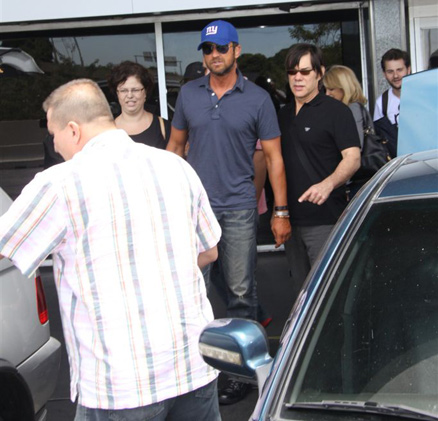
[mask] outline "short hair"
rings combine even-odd
[[[406,67],[410,67],[411,65],[409,52],[403,51],[399,49],[393,48],[384,53],[381,60],[381,67],[384,72],[385,70],[385,62],[394,60],[398,60],[402,59],[403,60]]]
[[[332,65],[325,73],[323,79],[323,83],[326,88],[331,89],[338,88],[343,90],[344,96],[342,102],[347,105],[356,102],[366,105],[367,100],[363,93],[362,88],[354,72],[348,67],[341,65]]]
[[[147,96],[152,92],[154,86],[154,82],[153,78],[148,70],[143,66],[137,63],[130,61],[124,61],[112,69],[111,73],[108,78],[108,84],[110,89],[115,96],[117,96],[117,89],[119,85],[125,83],[128,78],[132,76],[136,77],[140,82],[143,86]]]
[[[52,92],[43,103],[43,108],[45,112],[52,111],[51,119],[58,127],[63,128],[67,125],[69,121],[74,121],[79,124],[83,124],[90,123],[98,119],[110,121],[113,121],[113,116],[107,100],[97,83],[89,79],[75,79],[59,87]]]
[[[318,75],[323,76],[323,69],[324,65],[323,56],[322,50],[318,47],[312,44],[304,43],[299,43],[292,46],[287,53],[285,62],[286,70],[293,69],[298,66],[301,59],[304,55],[310,54],[312,67],[317,73]]]

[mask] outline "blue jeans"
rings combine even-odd
[[[217,379],[207,385],[198,389],[183,395],[153,404],[137,408],[116,410],[97,409],[87,408],[78,404],[76,414],[74,421],[194,421],[221,421],[219,409],[217,386]]]
[[[212,276],[211,265],[203,271],[208,290],[211,282],[218,290],[220,295],[224,298],[227,305],[227,316],[245,318],[257,320],[257,296],[255,274],[257,255],[257,245],[256,240],[258,217],[257,209],[246,210],[214,212],[222,230],[222,235],[218,247],[219,258],[213,265],[218,265],[217,270],[221,276]]]

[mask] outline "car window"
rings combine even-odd
[[[318,313],[313,321],[296,369],[292,373],[286,396],[289,410],[285,409],[285,418],[308,419],[302,408],[293,410],[295,404],[314,402],[337,403],[340,410],[340,402],[348,403],[367,402],[368,406],[391,405],[407,407],[438,415],[438,199],[424,199],[381,203],[374,206],[352,240],[335,273]]]

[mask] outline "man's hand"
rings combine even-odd
[[[265,155],[269,178],[274,196],[274,203],[279,206],[287,206],[287,194],[285,170],[281,150],[281,146],[280,137],[269,140],[265,140],[261,139],[262,148]],[[271,220],[271,228],[276,242],[275,247],[277,248],[288,240],[291,234],[291,226],[288,218],[274,218],[274,215]]]
[[[214,246],[214,247],[210,249],[203,252],[199,253],[198,258],[198,265],[200,269],[204,268],[204,267],[213,262],[217,260],[218,256],[218,251],[217,246]]]
[[[314,204],[321,205],[326,201],[334,189],[344,185],[354,174],[360,168],[360,149],[357,147],[351,147],[341,151],[342,159],[333,173],[319,183],[313,185],[306,191],[303,194],[297,201],[301,203],[307,201]]]
[[[321,182],[313,185],[307,190],[303,193],[297,201],[301,203],[305,201],[310,202],[314,204],[321,205],[327,200],[334,188],[333,184],[327,179],[326,179]]]
[[[179,130],[172,126],[171,130],[171,134],[167,145],[166,150],[173,152],[182,157],[186,156],[185,155],[185,149],[188,137],[188,130]]]
[[[271,220],[271,229],[273,233],[275,239],[276,245],[275,243],[275,248],[277,248],[284,243],[290,238],[291,234],[291,226],[288,218],[276,218],[273,216]]]

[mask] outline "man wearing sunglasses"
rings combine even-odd
[[[353,115],[349,107],[319,91],[320,83],[324,73],[322,50],[312,44],[295,44],[288,52],[286,58],[286,67],[289,83],[294,99],[280,110],[279,119],[282,136],[282,149],[287,178],[288,199],[293,229],[292,237],[284,244],[295,294],[298,294],[311,267],[315,261],[331,230],[347,204],[345,184],[360,167],[360,146],[358,133]]]
[[[202,50],[204,62],[210,74],[183,85],[179,94],[172,123],[172,131],[167,149],[183,156],[186,143],[189,139],[188,162],[194,167],[205,187],[215,214],[222,228],[222,236],[218,247],[219,255],[218,264],[227,290],[227,316],[240,317],[256,320],[257,301],[255,275],[257,252],[256,237],[258,213],[255,187],[253,181],[254,175],[253,158],[257,140],[260,139],[266,159],[269,177],[273,189],[276,211],[271,226],[278,247],[290,237],[284,165],[281,154],[280,135],[275,108],[268,93],[253,83],[245,79],[237,67],[237,59],[241,53],[237,31],[230,23],[219,20],[210,23],[203,29],[198,50]],[[230,380],[219,395],[219,403],[226,404],[237,402],[245,396],[248,389],[247,385]]]

